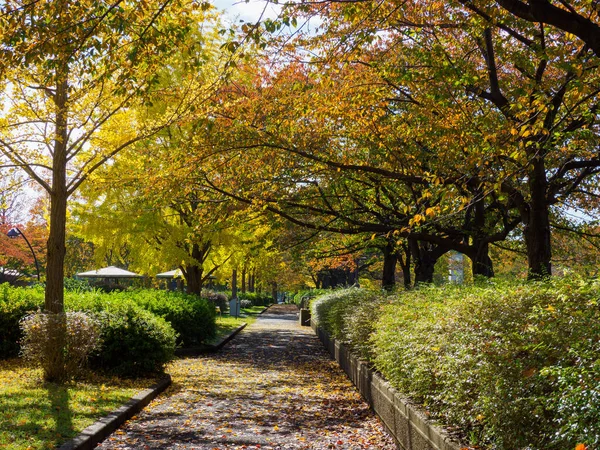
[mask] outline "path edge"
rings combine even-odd
[[[192,357],[197,356],[208,353],[213,353],[219,351],[223,347],[241,331],[248,325],[245,321],[237,328],[228,335],[215,344],[205,344],[201,346],[195,347],[189,347],[177,348],[175,351],[175,356],[180,357]]]
[[[139,412],[168,387],[172,384],[171,376],[167,374],[160,380],[149,388],[140,392],[132,397],[127,403],[105,416],[86,428],[77,436],[61,445],[57,450],[92,450],[125,422]]]
[[[366,364],[350,352],[346,346],[338,342],[312,320],[311,326],[317,336],[331,356],[340,366],[381,420],[388,433],[395,439],[398,450],[465,450],[471,448],[454,439],[442,428],[429,421],[425,414],[404,398],[378,373],[374,371]]]

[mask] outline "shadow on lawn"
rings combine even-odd
[[[52,383],[47,383],[45,387],[47,391],[51,407],[50,411],[55,421],[55,430],[56,434],[65,437],[71,437],[75,432],[73,422],[73,414],[69,406],[69,401],[70,397],[69,392],[69,388],[66,386],[57,385]]]

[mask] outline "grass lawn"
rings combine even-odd
[[[260,313],[268,307],[262,306],[253,306],[249,308],[241,308],[242,314],[251,315],[255,315]]]
[[[135,380],[123,380],[115,378],[91,376],[85,381],[75,382],[60,386],[42,381],[42,371],[28,366],[21,359],[0,360],[0,449],[22,450],[51,449],[71,438],[103,416],[121,406],[139,391],[152,385],[156,381],[147,379]]]
[[[244,323],[251,324],[256,320],[256,316],[266,308],[262,306],[253,306],[249,308],[243,308],[239,317],[237,318],[224,314],[221,317],[217,316],[216,323],[217,328],[215,337],[208,342],[210,344],[215,344],[228,335]]]

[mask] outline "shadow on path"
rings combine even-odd
[[[330,358],[310,328],[298,326],[295,305],[274,305],[218,353],[201,357],[177,360],[170,368],[174,383],[167,393],[99,447],[103,449],[160,449],[167,448],[210,449],[364,449],[392,450],[395,446],[373,414],[343,373]]]

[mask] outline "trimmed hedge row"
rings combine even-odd
[[[312,306],[313,318],[332,335],[356,350],[387,378],[394,387],[425,407],[434,419],[460,429],[468,443],[489,448],[568,449],[582,443],[596,449],[600,443],[600,281],[571,278],[524,284],[498,282],[472,286],[426,287],[392,296],[356,289],[337,291],[317,299]]]
[[[238,296],[240,300],[247,300],[251,301],[253,306],[268,306],[273,303],[273,299],[270,295],[265,293],[249,292],[239,293]]]
[[[90,313],[100,322],[103,343],[99,351],[89,359],[92,367],[127,376],[137,376],[145,373],[160,372],[164,366],[173,356],[176,345],[196,345],[211,338],[216,331],[214,306],[206,300],[176,292],[149,290],[138,290],[125,292],[101,293],[97,291],[85,292],[65,292],[65,310],[70,311],[82,311]],[[43,307],[44,292],[42,287],[24,288],[14,288],[5,284],[0,286],[0,358],[18,356],[21,336],[20,320],[28,314]]]
[[[331,290],[325,289],[307,289],[305,290],[301,290],[296,293],[291,299],[293,303],[300,308],[308,307],[310,301],[317,297],[327,294],[331,292]]]
[[[43,305],[44,292],[42,287],[28,288],[12,288],[8,283],[0,284],[0,359],[18,356],[20,348],[19,342],[22,337],[19,325],[20,320],[30,312],[35,311]]]
[[[188,347],[200,344],[212,338],[216,332],[215,307],[208,300],[192,295],[177,292],[154,290],[139,290],[128,292],[122,292],[111,294],[118,299],[130,300],[156,315],[165,319],[174,329],[178,336],[178,345]]]

